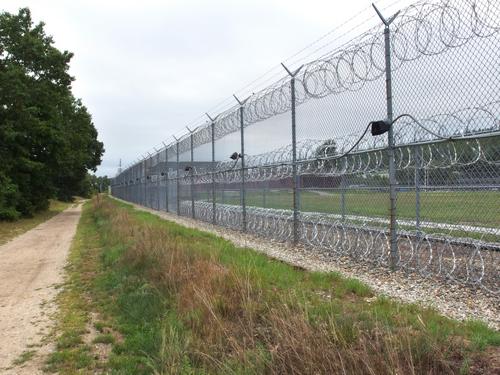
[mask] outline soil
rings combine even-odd
[[[54,299],[57,293],[57,287],[63,282],[63,270],[70,247],[81,213],[81,203],[71,207],[33,229],[17,237],[0,247],[0,374],[41,374],[45,358],[53,349],[50,338],[50,332],[53,325],[52,317],[56,308]],[[20,360],[25,352],[25,361]],[[16,365],[15,362],[23,362]]]

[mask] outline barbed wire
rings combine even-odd
[[[447,2],[430,3],[423,2],[410,6],[402,11],[393,25],[392,54],[392,66],[394,71],[398,69],[406,62],[413,61],[424,56],[440,55],[450,49],[460,47],[474,38],[487,38],[500,30],[500,22],[494,15],[495,2],[491,0],[479,1],[467,1],[454,6]],[[297,101],[299,105],[312,98],[318,98],[347,91],[356,91],[362,88],[365,83],[379,79],[384,73],[384,41],[380,26],[374,28],[355,39],[350,44],[321,59],[307,63],[296,78]],[[271,85],[253,94],[244,106],[245,126],[267,119],[290,110],[291,100],[289,77],[283,77]],[[215,124],[215,139],[217,140],[240,129],[239,105],[235,104],[218,115]],[[211,142],[211,127],[207,122],[198,126],[198,130],[193,135],[195,147]],[[174,149],[179,142],[180,154],[190,150],[190,134],[186,133],[168,146]]]
[[[474,38],[487,38],[500,30],[500,22],[494,16],[495,1],[469,1],[453,5],[449,2],[441,2],[435,3],[423,2],[412,5],[402,11],[392,26],[392,65],[394,72],[405,63],[422,57],[443,54],[448,50],[462,46]],[[318,60],[307,63],[296,78],[297,102],[301,104],[312,98],[321,98],[328,95],[360,90],[364,84],[381,78],[385,71],[384,60],[384,42],[381,26],[377,26],[353,40],[343,48]],[[267,119],[290,110],[291,100],[289,77],[285,76],[267,87],[253,94],[244,106],[245,126]],[[216,140],[240,129],[239,105],[235,104],[219,114],[215,124],[215,136]],[[202,124],[194,135],[194,146],[198,147],[211,141],[211,129],[209,124]],[[179,141],[181,153],[189,151],[190,146],[189,133]]]
[[[418,273],[424,277],[436,276],[469,286],[477,286],[493,294],[500,294],[500,280],[497,275],[500,264],[500,245],[496,243],[487,243],[481,240],[457,238],[448,234],[408,231],[403,229],[398,231],[398,244],[399,252],[398,265],[400,269]],[[356,217],[356,222],[343,220],[340,216],[320,213],[300,213],[300,243],[312,249],[321,249],[331,256],[338,257],[349,257],[386,268],[390,268],[388,230],[375,225],[373,218]],[[253,207],[247,207],[247,224],[248,232],[280,242],[287,242],[293,239],[293,210]],[[216,204],[216,219],[218,224],[236,230],[241,229],[242,211],[241,206],[226,204]],[[213,205],[209,202],[195,201],[196,218],[211,222],[213,217]],[[190,201],[182,201],[181,206],[181,215],[192,216]],[[500,237],[500,230],[496,229],[492,234]]]
[[[500,160],[496,160],[500,155],[490,155],[483,151],[479,137],[483,135],[490,137],[500,134],[500,102],[496,101],[482,106],[462,109],[448,114],[438,114],[425,119],[418,120],[411,116],[401,115],[396,118],[394,124],[396,153],[395,157],[396,165],[399,170],[411,168],[416,154],[421,155],[422,168],[428,169],[470,165],[481,161],[497,165]],[[366,130],[361,136],[356,134],[324,140],[307,139],[299,141],[296,147],[299,174],[336,175],[377,172],[387,168],[387,156],[383,156],[388,145],[386,137],[366,137]],[[246,181],[260,181],[281,179],[291,177],[292,173],[292,145],[290,144],[272,151],[258,155],[246,155]],[[194,175],[196,183],[209,183],[212,179],[212,173],[216,174],[216,181],[226,180],[232,182],[241,181],[241,164],[233,161],[223,161],[216,164],[213,172],[210,166],[200,167],[193,165],[188,175]],[[462,140],[461,143],[452,142],[442,143],[441,140]]]

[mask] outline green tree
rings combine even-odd
[[[43,23],[33,24],[29,8],[19,9],[18,14],[0,13],[0,179],[2,183],[0,190],[0,218],[15,218],[18,214],[31,215],[34,211],[47,208],[49,198],[56,196],[63,199],[69,199],[78,189],[88,170],[95,170],[100,163],[104,151],[102,143],[97,140],[97,133],[87,109],[72,95],[71,86],[73,79],[68,73],[69,63],[73,55],[67,51],[61,52],[53,46],[53,39],[45,34]]]
[[[95,194],[107,192],[108,188],[110,184],[110,179],[106,176],[96,176],[92,174],[88,173],[87,174],[86,178],[81,182],[80,187],[80,192],[77,194],[83,197],[90,197]]]

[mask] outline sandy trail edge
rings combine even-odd
[[[52,322],[50,317],[56,309],[54,299],[57,293],[56,286],[63,281],[63,269],[77,226],[81,213],[81,204],[73,206],[31,230],[17,237],[0,247],[0,374],[42,374],[43,357],[51,351],[51,345],[44,343],[42,339],[49,332]],[[32,350],[36,351],[34,358],[18,366],[13,366],[12,362],[20,356],[25,350]]]

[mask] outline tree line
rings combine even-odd
[[[57,50],[51,36],[46,35],[43,23],[34,24],[29,9],[23,8],[16,14],[5,12],[0,13],[0,219],[15,219],[21,216],[29,216],[48,207],[50,197],[70,201],[74,195],[84,195],[89,193],[89,180],[88,171],[95,171],[101,160],[104,150],[103,144],[97,138],[97,132],[87,108],[72,93],[71,85],[74,78],[68,73],[72,52]]]

